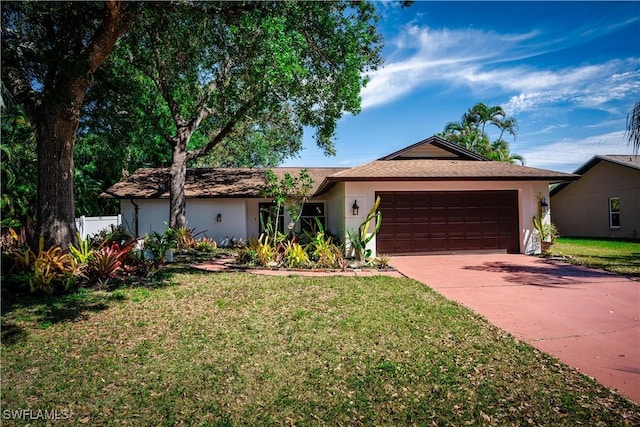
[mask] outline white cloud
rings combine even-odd
[[[532,57],[549,52],[558,40],[541,41],[538,32],[530,32],[519,34],[501,34],[474,29],[434,29],[409,24],[405,29],[392,43],[399,50],[389,56],[393,58],[404,52],[405,57],[389,63],[383,68],[370,74],[371,81],[362,93],[362,107],[367,108],[392,102],[416,90],[433,85],[443,85],[451,87],[466,86],[475,91],[490,91],[493,96],[497,93],[513,94],[504,108],[511,115],[553,103],[566,102],[574,106],[606,109],[608,101],[622,99],[640,93],[640,58],[615,59],[604,63],[557,69],[537,69],[530,66],[513,65],[515,60]]]
[[[502,47],[515,46],[524,38],[533,37],[534,34],[514,35],[504,35],[472,29],[458,30],[433,30],[427,27],[420,27],[409,24],[393,43],[399,51],[411,52],[408,57],[389,63],[383,68],[369,74],[371,80],[362,93],[363,108],[389,103],[405,95],[415,89],[429,84],[443,82],[453,83],[461,77],[470,83],[473,79],[475,64],[492,62],[501,53],[488,45],[497,45]]]
[[[624,131],[617,131],[580,139],[567,138],[547,144],[529,148],[529,149],[520,153],[524,156],[527,162],[527,166],[556,170],[567,172],[573,172],[577,167],[596,155],[619,154],[632,154],[632,148],[627,142]]]

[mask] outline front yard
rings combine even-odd
[[[110,292],[82,290],[67,296],[49,297],[20,304],[3,300],[2,335],[2,410],[4,425],[20,424],[9,410],[30,409],[32,417],[40,411],[54,411],[74,424],[95,425],[437,425],[640,425],[640,408],[556,360],[511,337],[463,307],[442,298],[417,281],[384,277],[269,277],[240,273],[211,274],[177,270],[155,287],[124,288]]]
[[[558,238],[552,248],[552,254],[566,257],[568,262],[575,264],[608,271],[629,276],[635,276],[640,277],[640,243],[617,240],[587,239],[585,238]]]

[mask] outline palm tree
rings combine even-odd
[[[634,154],[637,154],[640,149],[640,101],[637,101],[634,107],[631,112],[627,116],[627,128],[626,133],[628,137],[629,142],[633,144]]]
[[[501,139],[499,139],[491,143],[490,151],[487,156],[490,160],[498,161],[508,163],[514,163],[518,162],[522,165],[526,164],[523,156],[515,153],[511,153],[508,142]]]
[[[502,140],[502,138],[505,132],[509,133],[515,139],[519,128],[517,122],[517,120],[513,117],[505,117],[502,121],[496,124],[501,131],[500,135],[498,140]]]
[[[443,131],[438,135],[449,141],[479,154],[492,160],[510,163],[519,162],[524,165],[524,158],[520,155],[511,153],[507,142],[502,139],[505,132],[516,138],[518,127],[517,120],[512,117],[507,117],[501,106],[487,106],[482,103],[477,103],[464,114],[458,122],[448,122]],[[500,129],[500,137],[492,143],[485,130],[487,124],[491,124]]]
[[[463,115],[462,121],[467,123],[481,130],[484,134],[487,123],[492,124],[500,128],[502,122],[506,119],[506,114],[501,106],[495,106],[489,107],[482,103],[478,103],[470,108],[468,112]]]

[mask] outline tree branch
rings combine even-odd
[[[211,138],[205,146],[195,150],[189,151],[187,154],[187,162],[203,156],[210,152],[214,147],[224,140],[233,130],[236,125],[254,105],[254,101],[257,97],[254,97],[241,106],[227,122],[221,130]]]
[[[127,30],[133,18],[134,14],[130,11],[125,10],[127,3],[122,1],[110,0],[105,3],[104,18],[99,28],[98,28],[91,41],[84,50],[89,59],[89,71],[92,75],[97,69],[107,58],[111,52],[116,42]]]
[[[26,79],[19,68],[8,65],[5,66],[4,80],[3,82],[9,90],[13,98],[24,110],[27,115],[33,120],[42,104],[42,99],[41,94],[32,89],[32,87],[28,84]]]

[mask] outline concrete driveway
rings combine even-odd
[[[458,302],[486,317],[489,321],[520,339],[576,368],[585,374],[634,401],[640,404],[640,282],[617,275],[524,255],[496,254],[476,255],[442,255],[393,257],[390,263],[403,274],[426,284],[447,298]]]

